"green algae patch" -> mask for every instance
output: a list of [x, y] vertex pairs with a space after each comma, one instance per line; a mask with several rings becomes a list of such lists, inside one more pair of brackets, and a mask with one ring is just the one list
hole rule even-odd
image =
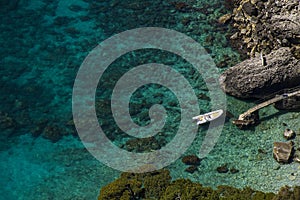
[[300, 199], [300, 186], [296, 186], [292, 188], [288, 186], [285, 186], [283, 187], [279, 190], [278, 195], [272, 200], [296, 200]]
[[271, 200], [274, 198], [275, 194], [273, 193], [264, 193], [260, 191], [256, 191], [252, 189], [249, 187], [243, 188], [245, 189], [240, 189], [229, 186], [219, 186], [217, 190], [218, 196], [218, 198], [216, 199], [229, 200]]
[[151, 199], [159, 199], [160, 195], [161, 197], [162, 195], [171, 181], [171, 177], [169, 171], [167, 170], [162, 170], [152, 174], [154, 173], [146, 173], [143, 184], [145, 189], [145, 197]]
[[162, 200], [179, 199], [183, 200], [186, 199], [200, 199], [200, 198], [204, 200], [217, 199], [217, 193], [210, 188], [206, 187], [204, 187], [200, 184], [198, 183], [194, 183], [187, 179], [180, 179], [173, 181], [166, 189], [166, 190], [163, 195], [160, 199]]
[[139, 181], [135, 179], [125, 179], [121, 177], [113, 182], [105, 186], [101, 189], [100, 196], [97, 198], [100, 200], [122, 200], [131, 199], [129, 198], [134, 195], [131, 194], [133, 194], [137, 196], [142, 196], [143, 191], [142, 186], [142, 182]]
[[199, 183], [195, 183], [188, 179], [179, 179], [171, 182], [171, 177], [168, 170], [163, 169], [156, 171], [142, 174], [126, 173], [122, 173], [120, 177], [102, 188], [98, 197], [98, 200], [168, 200], [172, 199], [189, 200], [230, 200], [275, 200], [286, 199], [295, 200], [300, 198], [300, 187], [290, 188], [286, 186], [282, 188], [276, 196], [274, 193], [266, 193], [254, 190], [249, 187], [242, 189], [224, 185], [218, 186], [216, 190], [209, 187], [205, 187]]
[[160, 198], [164, 192], [171, 181], [171, 177], [169, 171], [163, 169], [158, 171], [140, 174], [128, 173], [121, 173], [121, 177], [110, 183], [102, 188], [99, 195], [98, 200], [130, 200], [145, 199], [149, 200], [151, 199], [155, 200]]

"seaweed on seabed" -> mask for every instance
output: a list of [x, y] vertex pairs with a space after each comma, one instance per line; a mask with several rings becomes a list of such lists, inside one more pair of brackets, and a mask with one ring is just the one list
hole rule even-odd
[[240, 189], [229, 186], [218, 186], [217, 192], [219, 196], [219, 199], [226, 200], [273, 200], [273, 199], [275, 195], [274, 193], [264, 193], [260, 191], [256, 191], [252, 189], [249, 187], [243, 188], [245, 189]]
[[172, 199], [181, 200], [197, 199], [206, 200], [215, 200], [219, 199], [217, 193], [210, 188], [208, 187], [204, 187], [199, 183], [194, 183], [188, 179], [180, 179], [173, 181], [166, 189], [163, 195], [160, 199], [161, 200], [168, 200]]
[[101, 188], [100, 194], [98, 198], [98, 200], [129, 200], [138, 199], [142, 197], [143, 195], [142, 182], [140, 181], [134, 176], [130, 178], [122, 174], [121, 177], [105, 186]]
[[159, 199], [159, 198], [164, 192], [169, 184], [170, 184], [171, 180], [170, 172], [167, 170], [161, 170], [157, 171], [149, 173], [145, 173], [143, 184], [145, 189], [145, 197], [148, 199]]
[[240, 189], [229, 186], [218, 186], [216, 191], [209, 187], [204, 187], [199, 183], [195, 183], [187, 179], [180, 179], [170, 182], [171, 180], [170, 174], [168, 170], [163, 169], [163, 170], [140, 174], [128, 173], [122, 173], [120, 178], [105, 186], [101, 190], [98, 200], [168, 200], [172, 199], [179, 200], [249, 200], [300, 200], [300, 186], [296, 186], [292, 188], [287, 186], [281, 188], [277, 194], [271, 193], [266, 193], [254, 190], [248, 187]]
[[288, 186], [285, 186], [281, 188], [275, 198], [271, 200], [299, 200], [300, 198], [300, 186], [295, 186], [292, 188]]
[[164, 194], [160, 199], [161, 200], [177, 199], [184, 200], [188, 200], [193, 199], [198, 200], [273, 200], [275, 193], [265, 193], [258, 191], [253, 190], [248, 187], [244, 189], [240, 189], [229, 186], [219, 186], [217, 190], [213, 190], [212, 188], [208, 187], [204, 187], [199, 183], [194, 183], [187, 179], [180, 179], [172, 182], [167, 188]]
[[127, 173], [122, 173], [120, 178], [105, 186], [101, 188], [100, 193], [97, 200], [142, 200], [140, 199], [147, 200], [155, 200], [159, 198], [165, 190], [170, 183], [171, 177], [168, 170], [163, 170], [165, 169], [141, 174]]

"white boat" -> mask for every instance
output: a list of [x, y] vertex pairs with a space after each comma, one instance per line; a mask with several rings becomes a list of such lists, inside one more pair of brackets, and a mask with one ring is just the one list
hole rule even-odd
[[192, 119], [197, 121], [197, 125], [203, 124], [214, 120], [221, 116], [223, 114], [223, 110], [219, 109], [221, 110], [218, 110], [207, 113], [193, 117], [194, 118]]

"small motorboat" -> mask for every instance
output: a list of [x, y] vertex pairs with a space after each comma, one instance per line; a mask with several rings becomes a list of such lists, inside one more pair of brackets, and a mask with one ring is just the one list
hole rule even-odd
[[221, 116], [223, 114], [223, 110], [219, 109], [221, 110], [218, 110], [207, 113], [193, 117], [194, 118], [192, 119], [197, 121], [197, 125], [203, 124], [214, 120]]

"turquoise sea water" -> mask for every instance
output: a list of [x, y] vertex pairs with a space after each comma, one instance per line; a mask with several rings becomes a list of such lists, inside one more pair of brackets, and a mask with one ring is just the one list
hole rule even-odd
[[[176, 30], [189, 36], [203, 46], [216, 64], [220, 73], [240, 60], [239, 55], [230, 47], [226, 36], [230, 31], [228, 27], [218, 24], [217, 19], [228, 12], [220, 0], [208, 1], [190, 0], [183, 3], [171, 1], [143, 1], [139, 0], [129, 1], [114, 0], [108, 1], [74, 0], [34, 1], [15, 0], [0, 2], [1, 27], [0, 94], [1, 101], [0, 116], [0, 183], [1, 199], [95, 199], [101, 187], [117, 178], [120, 172], [106, 166], [98, 161], [85, 149], [78, 136], [72, 120], [72, 93], [74, 81], [80, 66], [90, 51], [106, 39], [123, 31], [144, 27], [158, 27]], [[241, 188], [247, 186], [264, 191], [276, 191], [283, 185], [300, 185], [299, 164], [279, 165], [272, 157], [273, 141], [285, 141], [282, 135], [285, 128], [284, 123], [290, 128], [299, 132], [299, 112], [280, 112], [271, 106], [260, 111], [261, 123], [251, 130], [241, 131], [231, 124], [230, 119], [226, 120], [222, 133], [213, 149], [201, 162], [196, 173], [190, 174], [183, 170], [187, 167], [179, 159], [167, 167], [171, 172], [173, 179], [184, 177], [211, 187], [225, 184]], [[131, 97], [129, 110], [134, 122], [142, 126], [150, 124], [149, 109], [153, 104], [162, 104], [166, 109], [168, 116], [163, 129], [149, 141], [129, 143], [133, 138], [121, 131], [115, 123], [110, 108], [110, 98], [117, 80], [127, 71], [138, 65], [150, 63], [162, 63], [171, 66], [183, 75], [191, 85], [199, 99], [197, 103], [202, 114], [211, 110], [210, 94], [202, 76], [196, 73], [187, 61], [172, 53], [154, 49], [132, 51], [112, 63], [99, 82], [96, 94], [96, 109], [99, 122], [108, 138], [118, 147], [133, 152], [150, 152], [161, 148], [174, 138], [180, 122], [180, 114], [179, 103], [174, 94], [169, 89], [153, 83], [144, 86], [135, 91]], [[250, 101], [243, 101], [227, 96], [227, 110], [237, 116], [255, 104]], [[200, 127], [193, 143], [183, 155], [197, 154], [208, 128], [205, 124]], [[225, 164], [230, 168], [238, 169], [238, 173], [217, 173], [216, 168]], [[295, 143], [300, 144], [296, 138]]]

